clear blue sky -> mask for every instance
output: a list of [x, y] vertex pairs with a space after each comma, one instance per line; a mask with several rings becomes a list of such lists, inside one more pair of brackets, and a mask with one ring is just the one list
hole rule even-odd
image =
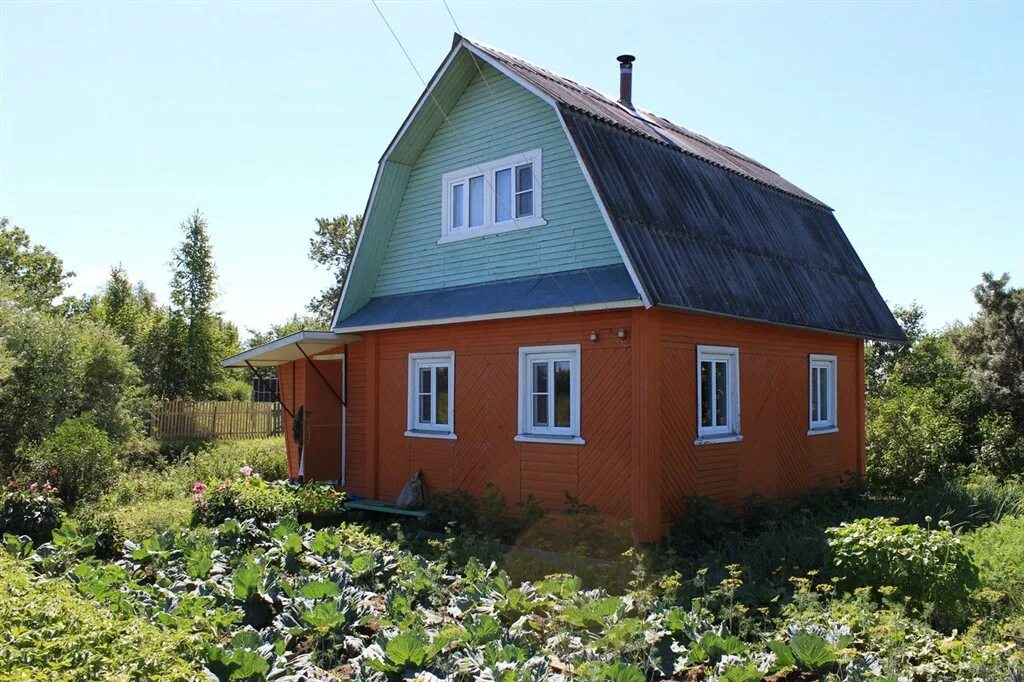
[[[2, 0], [0, 4], [0, 211], [64, 258], [79, 275], [74, 291], [93, 291], [117, 262], [166, 300], [169, 255], [180, 237], [178, 225], [195, 207], [203, 210], [210, 224], [220, 278], [220, 307], [240, 328], [265, 326], [301, 309], [326, 281], [305, 258], [315, 217], [362, 212], [379, 157], [420, 93], [421, 84], [370, 3], [19, 3]], [[814, 4], [450, 3], [463, 32], [609, 93], [617, 89], [617, 54], [636, 53], [634, 100], [637, 104], [747, 153], [831, 205], [887, 301], [923, 303], [932, 327], [969, 316], [974, 308], [969, 290], [983, 270], [1008, 271], [1024, 285], [1024, 3], [818, 3]], [[384, 12], [423, 75], [429, 78], [449, 48], [454, 28], [440, 0], [420, 3], [381, 3]]]

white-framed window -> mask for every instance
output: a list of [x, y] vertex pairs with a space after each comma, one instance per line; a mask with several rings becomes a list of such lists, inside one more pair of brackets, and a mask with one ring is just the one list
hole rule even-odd
[[409, 370], [408, 383], [408, 429], [404, 435], [430, 437], [454, 438], [454, 385], [455, 359], [453, 350], [441, 352], [410, 353], [408, 363]]
[[836, 374], [837, 364], [836, 356], [829, 355], [810, 354], [809, 359], [809, 435], [817, 433], [834, 432], [837, 428], [837, 378]]
[[440, 243], [544, 225], [541, 209], [542, 150], [534, 149], [490, 162], [446, 173], [442, 177], [442, 227]]
[[697, 436], [696, 443], [717, 442], [741, 439], [740, 428], [739, 352], [737, 348], [729, 347], [697, 345]]
[[583, 444], [580, 431], [580, 344], [552, 346], [523, 347], [519, 349], [519, 433], [515, 440]]

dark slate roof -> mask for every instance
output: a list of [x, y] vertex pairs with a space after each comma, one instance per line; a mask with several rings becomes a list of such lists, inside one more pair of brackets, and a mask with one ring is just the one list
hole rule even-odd
[[477, 49], [555, 100], [637, 275], [652, 304], [884, 340], [905, 341], [905, 337], [829, 207], [753, 159], [652, 114], [629, 109], [601, 93], [493, 48], [471, 42]]
[[571, 307], [640, 299], [625, 266], [615, 265], [516, 278], [484, 283], [372, 298], [364, 307], [338, 324], [335, 329], [340, 331], [426, 320], [432, 321], [524, 311]]

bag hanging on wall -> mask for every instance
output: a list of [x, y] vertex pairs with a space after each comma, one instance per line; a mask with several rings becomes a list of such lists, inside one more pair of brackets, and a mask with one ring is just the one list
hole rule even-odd
[[397, 508], [410, 510], [423, 508], [427, 501], [428, 493], [420, 470], [417, 471], [405, 486], [398, 497], [396, 503]]

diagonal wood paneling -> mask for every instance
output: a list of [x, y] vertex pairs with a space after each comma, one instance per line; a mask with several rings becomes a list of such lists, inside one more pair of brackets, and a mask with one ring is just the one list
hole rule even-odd
[[581, 412], [582, 434], [588, 444], [579, 449], [579, 496], [581, 501], [605, 509], [607, 513], [620, 518], [629, 518], [630, 508], [632, 418], [631, 369], [628, 350], [622, 347], [585, 352], [581, 387], [583, 404], [587, 408]]

